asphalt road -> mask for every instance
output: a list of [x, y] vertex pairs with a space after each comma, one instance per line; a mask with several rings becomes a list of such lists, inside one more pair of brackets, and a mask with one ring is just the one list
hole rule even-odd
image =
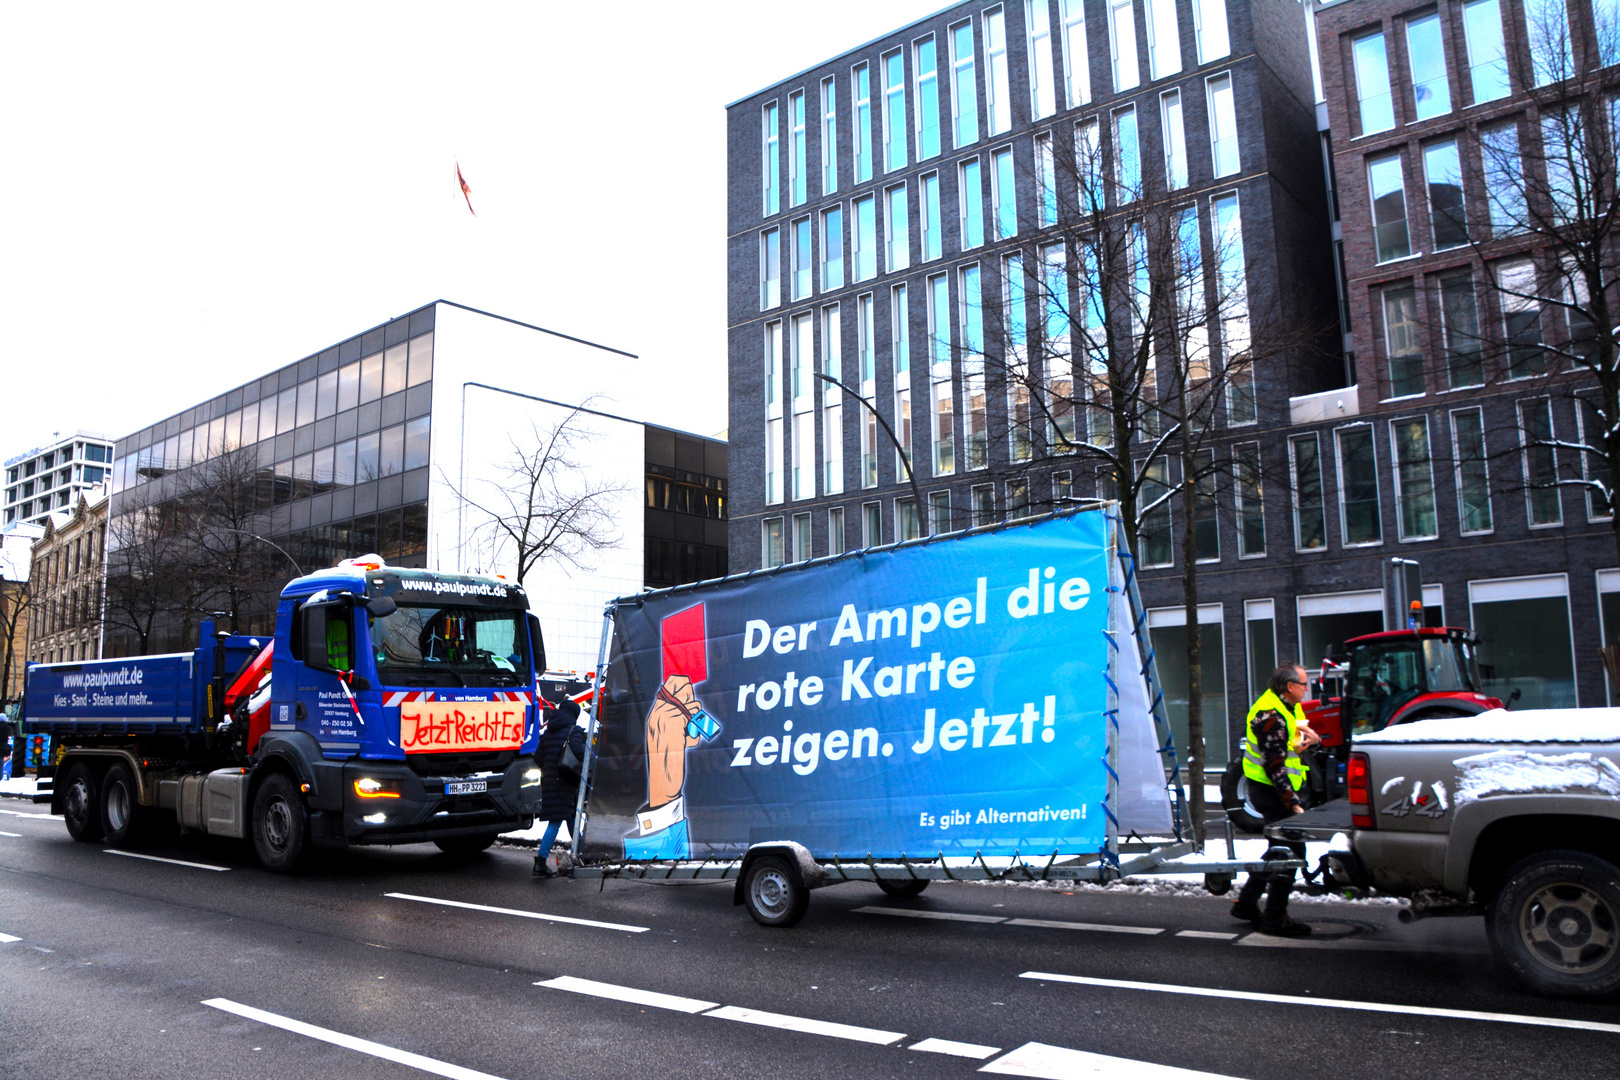
[[1491, 959], [1479, 920], [1437, 920], [1401, 927], [1388, 907], [1295, 904], [1324, 934], [1301, 945], [1257, 937], [1228, 917], [1224, 899], [937, 883], [916, 900], [890, 901], [869, 884], [847, 884], [816, 892], [807, 918], [791, 931], [758, 928], [732, 900], [731, 885], [532, 880], [528, 852], [501, 848], [459, 863], [426, 846], [326, 854], [298, 877], [265, 874], [243, 845], [195, 837], [135, 858], [72, 840], [42, 806], [0, 801], [0, 1077], [468, 1077], [967, 1077], [977, 1072], [1056, 1077], [1241, 1077], [1255, 1080], [1615, 1076], [1620, 1019], [1613, 1003], [1555, 1001], [1518, 991]]

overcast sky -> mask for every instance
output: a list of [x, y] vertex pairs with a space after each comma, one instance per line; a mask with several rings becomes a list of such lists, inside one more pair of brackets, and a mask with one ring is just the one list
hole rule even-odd
[[[724, 104], [941, 8], [939, 0], [821, 0], [813, 5], [736, 2], [593, 4], [317, 4], [0, 4], [0, 94], [5, 168], [0, 168], [0, 459], [79, 427], [117, 437], [434, 299], [446, 298], [689, 369], [692, 395], [656, 421], [710, 435], [725, 426]], [[471, 217], [453, 179], [458, 159], [478, 213]]]

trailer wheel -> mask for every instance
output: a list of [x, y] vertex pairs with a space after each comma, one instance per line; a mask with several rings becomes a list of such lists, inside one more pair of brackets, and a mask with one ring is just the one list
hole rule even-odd
[[929, 879], [901, 880], [879, 878], [875, 881], [881, 891], [890, 897], [899, 898], [909, 898], [918, 896], [925, 890], [929, 883]]
[[1205, 874], [1204, 884], [1206, 891], [1215, 896], [1222, 896], [1229, 892], [1234, 882], [1235, 874], [1213, 872]]
[[809, 892], [787, 861], [774, 855], [764, 855], [750, 863], [744, 885], [744, 903], [750, 915], [760, 924], [769, 927], [789, 927], [800, 921], [808, 909]]
[[1550, 851], [1529, 856], [1510, 868], [1488, 911], [1491, 942], [1499, 960], [1522, 982], [1538, 992], [1574, 996], [1597, 996], [1620, 990], [1620, 867], [1581, 851]]
[[469, 857], [485, 851], [495, 843], [499, 834], [489, 832], [489, 834], [434, 840], [435, 845], [445, 854], [460, 857]]
[[107, 841], [114, 846], [134, 846], [141, 835], [144, 815], [138, 801], [137, 787], [128, 766], [116, 762], [107, 771], [102, 780], [100, 795], [100, 818], [102, 831]]
[[62, 786], [64, 819], [70, 836], [77, 841], [91, 842], [101, 839], [103, 835], [97, 786], [93, 774], [86, 764], [81, 762], [73, 764], [68, 770]]
[[267, 778], [257, 791], [253, 803], [251, 822], [252, 836], [256, 854], [263, 868], [276, 873], [290, 873], [296, 868], [302, 856], [307, 834], [307, 810], [296, 785], [284, 774], [278, 773]]
[[1240, 831], [1252, 834], [1260, 834], [1264, 826], [1264, 818], [1254, 806], [1249, 796], [1249, 779], [1243, 772], [1242, 761], [1231, 762], [1223, 775], [1220, 786], [1223, 809], [1234, 826]]

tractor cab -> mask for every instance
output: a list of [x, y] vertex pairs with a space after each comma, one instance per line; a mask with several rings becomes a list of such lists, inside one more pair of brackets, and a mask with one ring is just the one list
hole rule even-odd
[[1339, 713], [1341, 729], [1347, 729], [1351, 738], [1380, 731], [1390, 725], [1439, 716], [1471, 715], [1502, 704], [1482, 693], [1475, 652], [1476, 638], [1459, 628], [1425, 628], [1372, 634], [1349, 641], [1346, 683]]

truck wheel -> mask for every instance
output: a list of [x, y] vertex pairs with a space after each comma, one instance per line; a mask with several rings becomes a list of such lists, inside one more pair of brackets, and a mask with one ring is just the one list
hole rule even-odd
[[70, 836], [75, 840], [89, 842], [101, 839], [103, 835], [97, 786], [93, 774], [87, 765], [81, 762], [72, 765], [67, 772], [62, 786], [64, 819]]
[[307, 810], [296, 785], [284, 774], [278, 773], [267, 778], [257, 791], [253, 803], [251, 822], [253, 843], [257, 857], [264, 868], [277, 873], [290, 873], [295, 869], [302, 856], [307, 834]]
[[100, 817], [102, 833], [110, 844], [121, 847], [134, 846], [140, 838], [143, 822], [143, 808], [139, 805], [136, 784], [128, 766], [116, 762], [108, 770], [102, 780], [100, 795]]
[[499, 834], [491, 833], [490, 834], [435, 840], [435, 845], [444, 853], [452, 856], [467, 857], [483, 852], [493, 845]]
[[1244, 774], [1241, 761], [1233, 761], [1227, 768], [1222, 778], [1220, 787], [1223, 809], [1234, 826], [1240, 831], [1252, 834], [1262, 833], [1264, 820], [1249, 798], [1249, 778]]
[[766, 855], [758, 858], [750, 864], [744, 884], [744, 903], [750, 915], [760, 924], [769, 927], [789, 927], [800, 921], [808, 909], [809, 891], [799, 880], [798, 876], [785, 860], [776, 856]]
[[1538, 992], [1574, 996], [1596, 996], [1620, 989], [1620, 867], [1581, 851], [1553, 851], [1534, 854], [1511, 867], [1489, 909], [1490, 937], [1497, 956], [1516, 978]]
[[929, 883], [929, 879], [904, 880], [884, 879], [877, 879], [876, 884], [888, 896], [898, 898], [909, 898], [918, 896], [925, 890]]

